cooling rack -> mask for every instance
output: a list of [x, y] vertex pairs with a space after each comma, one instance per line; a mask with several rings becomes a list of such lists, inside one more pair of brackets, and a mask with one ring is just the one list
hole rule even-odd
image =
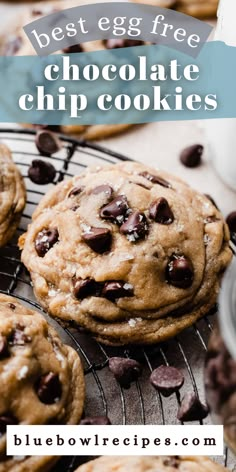
[[[184, 372], [185, 382], [181, 392], [181, 396], [190, 391], [195, 391], [201, 400], [205, 402], [203, 379], [204, 360], [209, 336], [214, 326], [215, 310], [206, 317], [168, 342], [150, 347], [136, 349], [130, 345], [124, 348], [115, 348], [102, 346], [82, 331], [74, 328], [64, 329], [57, 323], [47, 318], [59, 332], [63, 340], [75, 348], [81, 357], [84, 366], [86, 381], [86, 393], [85, 416], [92, 416], [108, 415], [113, 424], [174, 424], [178, 423], [176, 416], [181, 397], [177, 394], [165, 399], [149, 383], [150, 372], [159, 365], [164, 364], [178, 367]], [[42, 312], [41, 308], [34, 298], [29, 275], [20, 261], [20, 253], [17, 246], [17, 240], [20, 234], [25, 231], [34, 210], [43, 195], [54, 184], [43, 186], [36, 185], [29, 180], [27, 171], [32, 159], [38, 158], [38, 153], [34, 141], [34, 131], [26, 129], [11, 129], [5, 128], [0, 130], [0, 139], [10, 147], [14, 160], [19, 167], [26, 181], [28, 201], [17, 232], [12, 242], [0, 251], [0, 291], [14, 296], [26, 304]], [[63, 147], [57, 154], [49, 158], [39, 157], [53, 163], [57, 171], [55, 184], [83, 171], [86, 167], [91, 165], [100, 166], [106, 163], [114, 163], [129, 159], [125, 156], [107, 149], [96, 144], [61, 136]], [[143, 366], [143, 373], [140, 379], [127, 390], [120, 387], [108, 369], [108, 361], [111, 356], [129, 356], [140, 361]], [[71, 472], [80, 464], [89, 459], [81, 457], [68, 457], [59, 462], [53, 472]], [[236, 470], [236, 459], [226, 447], [224, 457], [216, 459], [231, 470]], [[203, 423], [208, 425], [211, 421], [209, 416]]]

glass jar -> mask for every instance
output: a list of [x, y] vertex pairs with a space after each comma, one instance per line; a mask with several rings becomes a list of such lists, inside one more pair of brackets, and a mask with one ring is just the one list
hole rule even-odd
[[[208, 149], [210, 161], [218, 174], [227, 185], [236, 191], [236, 162], [234, 150], [236, 147], [236, 118], [225, 118], [223, 119], [218, 119], [206, 120], [204, 127], [205, 127]], [[218, 11], [218, 19], [214, 37], [214, 41], [224, 41], [227, 45], [236, 47], [236, 30], [235, 26], [236, 8], [236, 0], [220, 0]], [[225, 87], [223, 83], [221, 87]]]
[[215, 422], [224, 425], [225, 440], [234, 452], [236, 452], [236, 260], [235, 257], [225, 276], [222, 285], [219, 301], [219, 318], [217, 327], [214, 330], [210, 339], [207, 356], [205, 370], [205, 378], [206, 398]]

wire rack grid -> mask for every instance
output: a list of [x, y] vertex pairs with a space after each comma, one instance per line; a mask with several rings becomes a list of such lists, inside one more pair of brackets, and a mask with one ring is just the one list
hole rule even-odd
[[[203, 373], [205, 354], [209, 337], [214, 325], [215, 311], [168, 342], [154, 346], [140, 349], [130, 346], [123, 348], [115, 348], [103, 346], [79, 329], [63, 327], [43, 313], [59, 332], [64, 342], [75, 348], [81, 357], [84, 367], [86, 379], [86, 393], [85, 416], [92, 416], [108, 415], [113, 424], [178, 424], [176, 417], [180, 399], [186, 392], [195, 391], [201, 400], [205, 402], [203, 379]], [[43, 312], [34, 297], [29, 275], [20, 260], [20, 254], [17, 244], [17, 239], [26, 229], [31, 219], [31, 215], [41, 198], [51, 185], [39, 186], [31, 182], [27, 172], [32, 160], [38, 158], [38, 152], [34, 143], [35, 131], [31, 130], [0, 128], [0, 139], [10, 147], [14, 160], [19, 167], [26, 181], [28, 200], [17, 233], [10, 244], [0, 250], [0, 292], [15, 296], [27, 305]], [[124, 156], [95, 144], [77, 140], [69, 137], [61, 136], [63, 147], [57, 154], [50, 158], [40, 157], [53, 163], [57, 171], [56, 178], [54, 184], [80, 173], [88, 166], [93, 165], [97, 166], [127, 160]], [[185, 377], [185, 382], [181, 392], [168, 398], [164, 397], [154, 390], [149, 381], [151, 370], [163, 364], [179, 367], [183, 372]], [[141, 378], [128, 389], [121, 388], [108, 369], [108, 361], [111, 356], [123, 356], [135, 358], [143, 364], [143, 370]], [[59, 462], [53, 472], [71, 472], [80, 464], [89, 459], [81, 457], [68, 457]], [[219, 462], [233, 470], [236, 466], [236, 459], [225, 446], [225, 453], [223, 458], [216, 458]], [[212, 422], [209, 416], [203, 423], [208, 424]]]

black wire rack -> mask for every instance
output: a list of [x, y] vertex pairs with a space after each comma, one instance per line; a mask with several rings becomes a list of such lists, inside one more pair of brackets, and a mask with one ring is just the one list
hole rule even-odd
[[[131, 346], [120, 348], [105, 347], [97, 342], [84, 332], [74, 328], [63, 328], [56, 322], [46, 317], [56, 328], [64, 341], [74, 347], [82, 358], [86, 379], [86, 392], [85, 415], [92, 416], [107, 415], [113, 424], [178, 424], [177, 412], [181, 397], [187, 392], [194, 391], [204, 403], [205, 401], [203, 378], [204, 360], [209, 336], [213, 328], [215, 319], [214, 312], [171, 340], [155, 346], [137, 349]], [[31, 219], [31, 215], [41, 198], [52, 184], [43, 186], [36, 185], [29, 180], [27, 171], [32, 159], [38, 158], [38, 152], [34, 143], [34, 131], [26, 129], [14, 129], [2, 128], [0, 132], [0, 139], [10, 147], [14, 160], [20, 169], [25, 179], [28, 198], [26, 207], [17, 232], [11, 243], [4, 248], [0, 250], [0, 291], [18, 298], [24, 303], [42, 312], [43, 310], [34, 298], [29, 275], [20, 260], [20, 254], [17, 244], [17, 239], [26, 229]], [[57, 154], [50, 158], [40, 157], [53, 163], [57, 171], [56, 178], [54, 184], [80, 173], [88, 166], [100, 166], [105, 164], [128, 160], [126, 157], [96, 144], [61, 136], [63, 147]], [[163, 397], [150, 385], [149, 378], [152, 370], [162, 364], [178, 367], [183, 371], [185, 378], [185, 383], [180, 393], [167, 398]], [[111, 356], [125, 356], [135, 358], [143, 364], [143, 372], [141, 378], [128, 389], [121, 388], [108, 369], [108, 361]], [[55, 466], [54, 472], [71, 472], [80, 464], [89, 459], [81, 457], [66, 457]], [[236, 460], [232, 453], [225, 447], [225, 453], [223, 458], [217, 458], [218, 462], [227, 466], [232, 470], [236, 470]], [[208, 424], [212, 422], [209, 416], [203, 423]]]

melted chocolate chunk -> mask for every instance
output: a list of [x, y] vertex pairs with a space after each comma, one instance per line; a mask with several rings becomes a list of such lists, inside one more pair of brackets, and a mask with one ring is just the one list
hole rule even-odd
[[73, 53], [79, 53], [83, 52], [83, 50], [80, 44], [74, 44], [76, 45], [72, 45], [67, 47], [62, 50], [63, 52], [68, 54]]
[[166, 273], [166, 278], [168, 283], [176, 287], [185, 289], [190, 287], [193, 283], [194, 271], [192, 263], [186, 256], [182, 255], [173, 255], [169, 262], [167, 266]]
[[151, 219], [160, 224], [167, 225], [171, 224], [174, 220], [174, 216], [172, 211], [166, 199], [161, 197], [156, 201], [151, 204], [149, 210], [149, 215]]
[[4, 45], [3, 52], [3, 56], [13, 56], [20, 50], [22, 43], [22, 38], [18, 36], [14, 36], [16, 37], [11, 37], [8, 42]]
[[51, 164], [38, 159], [32, 161], [31, 165], [28, 170], [28, 175], [31, 181], [36, 184], [41, 185], [45, 185], [53, 182], [55, 178], [56, 174], [56, 170], [54, 166]]
[[113, 200], [102, 208], [100, 211], [100, 216], [101, 218], [110, 220], [117, 223], [118, 224], [122, 224], [124, 221], [126, 215], [129, 208], [128, 206], [127, 199], [124, 195], [119, 195]]
[[152, 385], [166, 397], [168, 397], [175, 392], [177, 392], [182, 386], [184, 382], [184, 377], [182, 373], [177, 369], [173, 367], [163, 365], [159, 367], [153, 371], [150, 377], [150, 381]]
[[12, 303], [9, 303], [8, 305], [10, 309], [14, 311], [16, 309], [16, 305]]
[[197, 395], [193, 392], [185, 395], [182, 401], [178, 411], [177, 418], [180, 421], [186, 422], [193, 421], [198, 421], [202, 420], [207, 417], [209, 412], [208, 407], [202, 404], [199, 399]]
[[123, 358], [117, 357], [113, 357], [109, 359], [109, 368], [112, 373], [119, 384], [124, 388], [129, 388], [131, 383], [137, 380], [140, 376], [142, 372], [142, 367], [140, 363], [133, 359]]
[[150, 174], [150, 173], [145, 171], [140, 173], [139, 174], [139, 175], [145, 178], [151, 182], [155, 184], [158, 184], [166, 188], [171, 188], [171, 184], [164, 179], [158, 176]]
[[42, 403], [48, 404], [52, 404], [60, 400], [62, 393], [62, 389], [60, 381], [58, 375], [52, 372], [50, 372], [42, 376], [36, 384], [35, 387], [36, 393], [39, 399]]
[[110, 419], [106, 416], [99, 416], [95, 417], [86, 417], [80, 421], [80, 425], [111, 425], [111, 423]]
[[49, 157], [53, 154], [57, 152], [62, 148], [62, 144], [59, 138], [52, 132], [44, 129], [38, 131], [35, 136], [35, 143], [38, 150], [42, 155]]
[[0, 335], [0, 358], [1, 360], [9, 356], [8, 344], [7, 337], [2, 335]]
[[146, 217], [144, 213], [139, 213], [141, 212], [137, 211], [133, 213], [128, 217], [128, 218], [122, 225], [120, 229], [121, 233], [127, 235], [127, 237], [131, 242], [135, 242], [139, 240], [144, 239], [146, 235], [148, 232], [148, 225]]
[[18, 323], [15, 328], [10, 335], [8, 339], [10, 345], [16, 345], [21, 346], [31, 342], [32, 340], [32, 338], [24, 332], [25, 328], [24, 326]]
[[83, 191], [85, 187], [83, 186], [79, 186], [72, 188], [70, 192], [68, 194], [68, 198], [69, 198], [80, 195]]
[[132, 47], [137, 46], [144, 45], [144, 42], [140, 40], [127, 39], [119, 38], [115, 38], [113, 39], [109, 39], [104, 41], [104, 43], [107, 49], [115, 49], [119, 48]]
[[7, 413], [0, 416], [0, 437], [6, 434], [7, 425], [17, 425], [18, 423], [17, 419], [12, 415]]
[[53, 228], [49, 229], [44, 229], [38, 233], [35, 242], [35, 248], [37, 253], [39, 257], [44, 257], [47, 252], [58, 242], [59, 238], [59, 234], [57, 229], [56, 228]]
[[88, 230], [90, 231], [85, 232], [82, 236], [83, 241], [94, 251], [101, 254], [110, 250], [112, 241], [112, 235], [110, 230], [106, 228], [98, 228], [92, 227]]
[[180, 464], [179, 458], [178, 456], [174, 456], [172, 457], [171, 457], [164, 459], [163, 464], [164, 466], [169, 467], [175, 468], [178, 469]]
[[109, 300], [114, 302], [115, 300], [119, 298], [130, 297], [134, 296], [133, 286], [130, 284], [126, 282], [122, 281], [110, 281], [105, 283], [102, 291], [101, 296], [108, 299]]
[[204, 149], [202, 145], [197, 144], [188, 147], [183, 150], [180, 155], [180, 160], [184, 166], [191, 168], [198, 167], [201, 163], [201, 159], [203, 152]]
[[95, 194], [96, 195], [101, 193], [105, 193], [109, 198], [112, 196], [113, 192], [113, 188], [108, 185], [104, 184], [105, 185], [100, 185], [94, 188], [91, 192], [91, 194]]
[[99, 296], [101, 291], [101, 284], [92, 279], [86, 278], [88, 279], [75, 279], [73, 282], [73, 293], [75, 297], [76, 298], [80, 300], [92, 296]]

